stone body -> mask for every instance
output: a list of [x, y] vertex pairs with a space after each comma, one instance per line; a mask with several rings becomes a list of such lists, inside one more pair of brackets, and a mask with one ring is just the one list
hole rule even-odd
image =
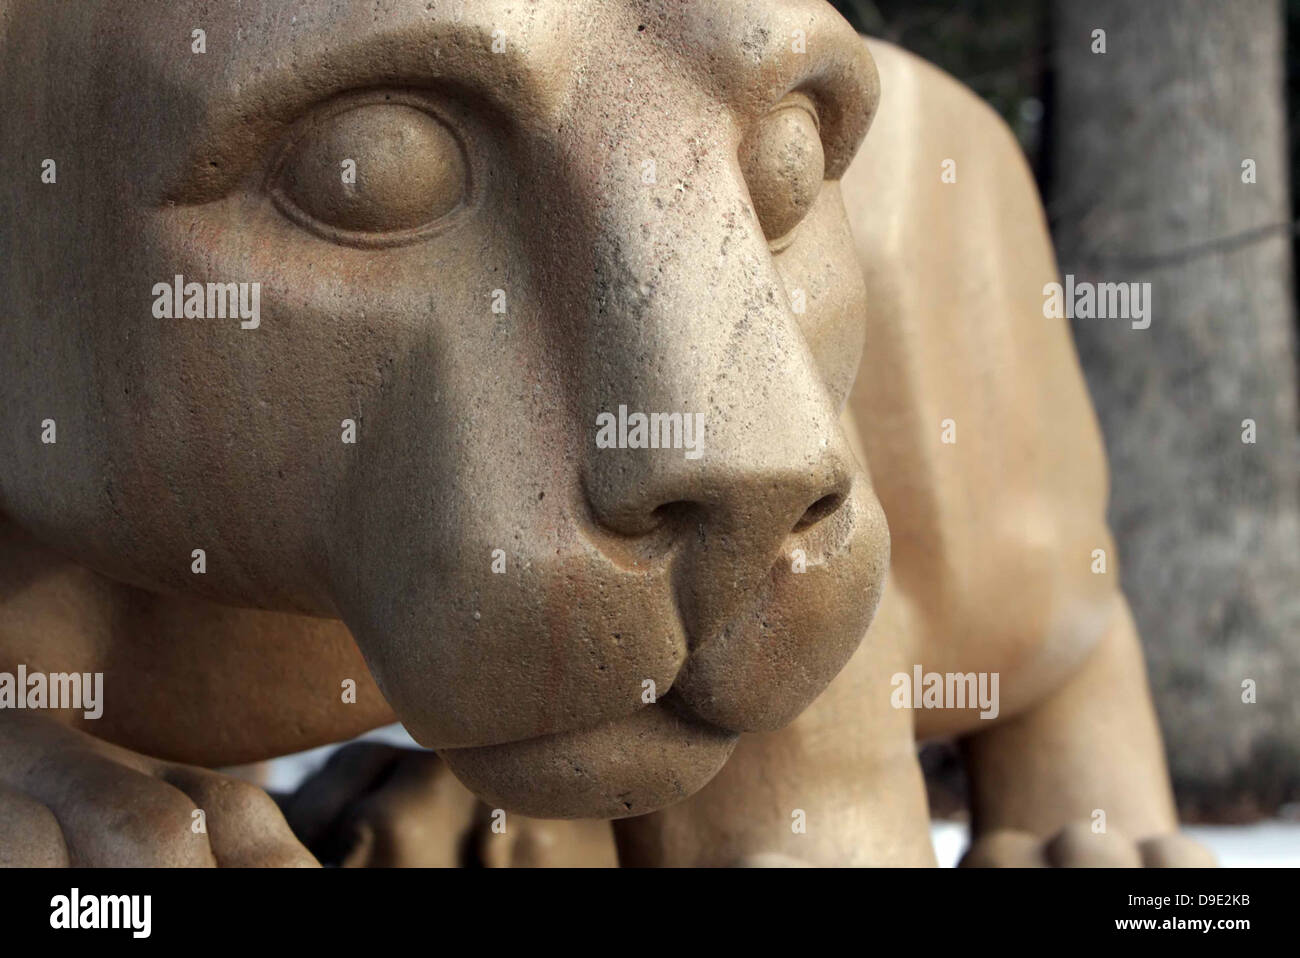
[[[347, 819], [359, 861], [414, 863], [398, 845], [428, 840], [428, 821], [483, 827], [444, 770], [508, 816], [614, 820], [623, 864], [932, 864], [916, 738], [962, 737], [976, 804], [974, 863], [1131, 861], [1200, 861], [1199, 849], [1179, 839], [1137, 639], [1114, 572], [1093, 573], [1092, 550], [1108, 549], [1105, 458], [1065, 323], [1042, 317], [1042, 287], [1056, 272], [1034, 187], [1009, 133], [961, 86], [886, 44], [868, 46], [824, 3], [246, 3], [234, 8], [171, 3], [142, 24], [130, 4], [109, 0], [70, 8], [10, 2], [3, 9], [5, 177], [0, 283], [15, 321], [1, 326], [0, 668], [104, 672], [105, 714], [0, 712], [0, 847], [8, 863], [312, 864], [265, 792], [203, 768], [249, 762], [348, 737], [397, 719], [440, 757], [349, 759], [285, 807], [314, 850]], [[999, 673], [997, 718], [968, 709], [896, 709], [892, 676], [924, 671]], [[620, 409], [705, 416], [700, 450], [599, 447], [595, 424]], [[151, 316], [155, 288], [183, 282], [261, 284], [258, 320]], [[547, 825], [535, 840], [486, 857], [545, 865]], [[1109, 831], [1093, 845], [1077, 836], [1101, 809]], [[40, 182], [44, 157], [58, 160], [57, 183]]]

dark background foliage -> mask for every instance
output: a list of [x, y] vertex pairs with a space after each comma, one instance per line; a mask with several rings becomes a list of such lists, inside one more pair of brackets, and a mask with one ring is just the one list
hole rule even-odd
[[[1046, 116], [1051, 107], [1051, 79], [1050, 12], [1047, 0], [829, 0], [860, 32], [889, 40], [931, 61], [968, 85], [999, 112], [1016, 133], [1040, 181], [1044, 186]], [[1300, 0], [1284, 0], [1287, 47], [1286, 91], [1292, 185], [1300, 181], [1300, 42]], [[1300, 191], [1292, 190], [1292, 221], [1300, 221]], [[1300, 244], [1293, 253], [1300, 268]]]
[[[969, 86], [994, 107], [1014, 129], [1031, 159], [1036, 161], [1041, 138], [1045, 84], [1049, 68], [1047, 36], [1047, 9], [1044, 0], [831, 0], [841, 13], [861, 32], [889, 40], [933, 62]], [[1300, 11], [1300, 0], [1294, 0], [1292, 6]]]

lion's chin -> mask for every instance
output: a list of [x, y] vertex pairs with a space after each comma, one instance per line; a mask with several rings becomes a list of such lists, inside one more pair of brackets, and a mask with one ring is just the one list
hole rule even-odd
[[438, 752], [459, 779], [489, 805], [535, 818], [584, 818], [611, 819], [647, 814], [685, 799], [707, 784], [726, 763], [739, 737], [658, 704], [593, 729], [562, 733], [492, 746], [446, 749]]

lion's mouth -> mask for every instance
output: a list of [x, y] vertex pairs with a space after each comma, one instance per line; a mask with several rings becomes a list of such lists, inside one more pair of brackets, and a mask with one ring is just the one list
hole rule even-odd
[[531, 737], [497, 745], [440, 750], [440, 754], [461, 781], [487, 803], [534, 818], [618, 818], [648, 813], [682, 800], [700, 789], [724, 766], [740, 734], [715, 727], [696, 716], [671, 694], [628, 715], [590, 728]]

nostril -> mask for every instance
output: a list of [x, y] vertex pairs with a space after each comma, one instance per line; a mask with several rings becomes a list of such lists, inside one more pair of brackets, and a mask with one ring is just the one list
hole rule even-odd
[[812, 504], [792, 529], [796, 532], [803, 531], [835, 513], [841, 507], [845, 497], [837, 492], [822, 497]]
[[656, 529], [666, 525], [681, 525], [696, 511], [697, 505], [688, 501], [680, 500], [662, 504], [653, 510], [651, 515]]

